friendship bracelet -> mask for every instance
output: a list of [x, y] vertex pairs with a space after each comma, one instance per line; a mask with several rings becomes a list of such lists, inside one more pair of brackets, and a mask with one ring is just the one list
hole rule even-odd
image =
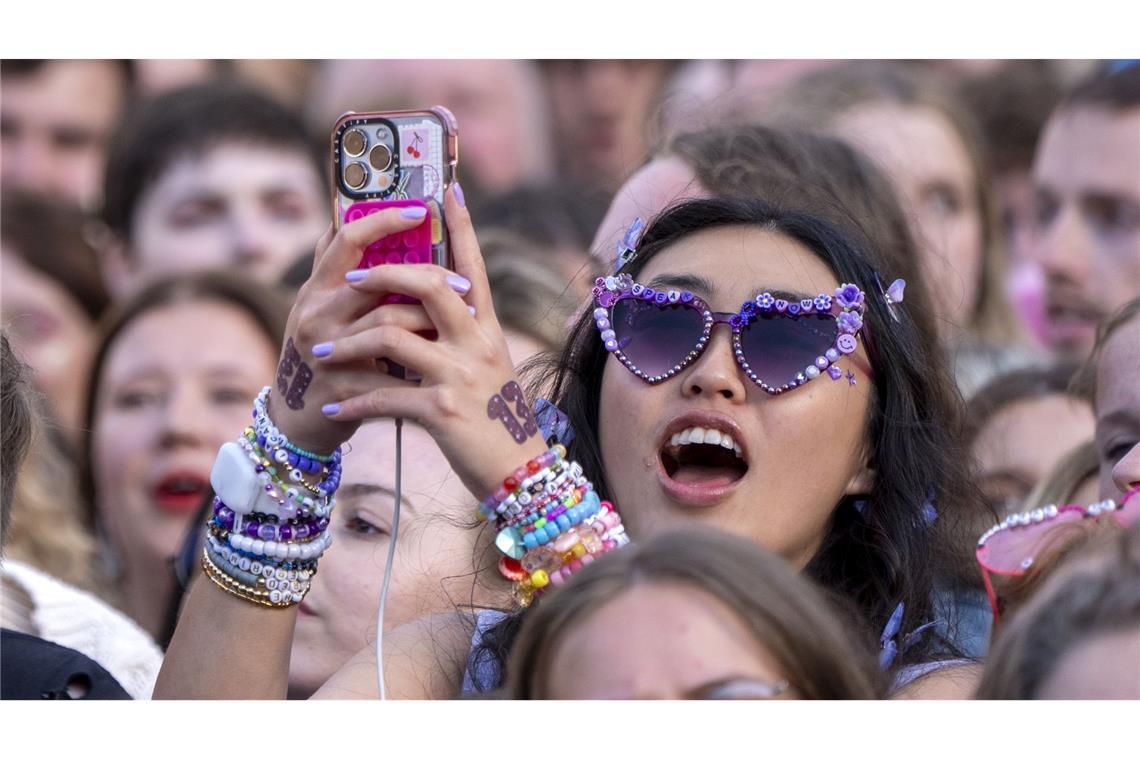
[[[331, 544], [330, 517], [341, 476], [341, 449], [323, 457], [291, 445], [286, 436], [275, 426], [266, 411], [270, 388], [265, 387], [254, 402], [253, 422], [236, 441], [222, 445], [210, 477], [216, 496], [207, 524], [208, 533], [202, 559], [203, 570], [213, 583], [234, 596], [263, 606], [285, 607], [300, 603], [308, 592], [319, 559]], [[315, 485], [305, 478], [318, 474], [322, 480]]]
[[515, 583], [515, 600], [526, 607], [548, 587], [561, 585], [575, 572], [601, 555], [629, 542], [620, 518], [611, 503], [600, 500], [578, 463], [567, 461], [564, 447], [558, 446], [529, 461], [505, 479], [499, 488], [479, 504], [479, 514], [489, 520], [494, 518], [498, 531], [494, 544], [504, 555], [499, 562], [500, 574]]

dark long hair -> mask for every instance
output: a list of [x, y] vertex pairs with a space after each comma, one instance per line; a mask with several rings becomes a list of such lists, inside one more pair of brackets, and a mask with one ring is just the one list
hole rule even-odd
[[[934, 335], [903, 313], [896, 323], [878, 293], [872, 254], [852, 244], [835, 226], [806, 213], [776, 210], [760, 201], [712, 199], [686, 202], [665, 211], [647, 228], [636, 257], [621, 270], [635, 277], [655, 255], [685, 237], [702, 230], [733, 225], [749, 225], [779, 232], [805, 245], [830, 267], [839, 281], [857, 283], [868, 295], [865, 319], [875, 347], [869, 353], [874, 376], [872, 406], [866, 426], [876, 481], [860, 510], [851, 496], [839, 503], [821, 548], [805, 569], [807, 575], [852, 604], [875, 635], [882, 631], [899, 602], [905, 604], [900, 631], [907, 632], [935, 618], [934, 593], [936, 584], [945, 589], [976, 588], [979, 582], [972, 555], [975, 526], [985, 522], [985, 506], [969, 480], [968, 459], [960, 443], [962, 403]], [[590, 310], [584, 310], [570, 332], [564, 351], [539, 370], [533, 392], [548, 397], [565, 412], [576, 434], [567, 448], [604, 499], [612, 494], [600, 451], [598, 427], [602, 378], [608, 354], [598, 339]], [[895, 658], [898, 666], [958, 653], [946, 636], [932, 632]], [[503, 659], [518, 623], [510, 622], [486, 637], [485, 649], [475, 651], [475, 659]], [[956, 620], [947, 620], [947, 627], [952, 633]], [[932, 524], [930, 505], [938, 513]]]

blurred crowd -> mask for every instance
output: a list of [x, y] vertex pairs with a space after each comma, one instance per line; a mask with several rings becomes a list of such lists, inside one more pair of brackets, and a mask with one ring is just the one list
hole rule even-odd
[[[342, 112], [447, 106], [459, 122], [459, 176], [513, 363], [520, 368], [561, 350], [598, 277], [613, 274], [630, 227], [690, 198], [753, 199], [822, 217], [874, 249], [884, 282], [906, 279], [905, 313], [949, 367], [962, 422], [949, 431], [961, 442], [978, 510], [958, 527], [963, 557], [990, 526], [1028, 509], [1115, 501], [1124, 529], [1084, 531], [1035, 556], [1031, 575], [974, 565], [963, 574], [975, 623], [954, 654], [979, 670], [955, 696], [995, 698], [1140, 696], [1140, 495], [1129, 500], [1140, 480], [1140, 67], [1129, 61], [506, 60], [4, 60], [0, 66], [0, 313], [4, 334], [2, 628], [79, 653], [92, 680], [43, 694], [150, 697], [202, 549], [193, 539], [210, 506], [212, 467], [220, 446], [249, 424], [250, 402], [275, 375], [291, 305], [309, 276], [333, 206], [329, 133]], [[650, 688], [639, 696], [780, 696], [874, 698], [893, 692], [876, 661], [917, 625], [874, 632], [867, 653], [846, 635], [845, 612], [815, 583], [748, 541], [703, 530], [634, 542], [537, 606], [516, 644], [501, 695], [523, 698], [612, 696], [621, 690], [606, 681], [627, 667], [679, 681], [687, 668], [683, 640], [637, 657], [636, 644], [667, 628], [670, 613], [695, 622], [687, 634], [730, 662], [742, 637], [758, 639], [776, 676], [764, 688]], [[331, 533], [337, 536], [298, 620], [288, 670], [289, 696], [310, 697], [371, 639], [392, 515], [393, 421], [380, 419], [353, 434]], [[413, 484], [398, 541], [386, 620], [393, 628], [445, 613], [459, 603], [509, 609], [502, 590], [473, 589], [463, 530], [482, 494], [470, 494], [426, 428], [411, 424], [404, 430], [403, 481]], [[560, 676], [576, 650], [603, 642], [613, 661]], [[640, 596], [620, 592], [643, 577], [660, 581]], [[16, 644], [6, 636], [1, 655], [8, 678]], [[914, 411], [920, 422], [940, 408]]]

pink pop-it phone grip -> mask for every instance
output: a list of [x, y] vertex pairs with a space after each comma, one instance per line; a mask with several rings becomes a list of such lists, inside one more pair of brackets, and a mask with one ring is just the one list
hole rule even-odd
[[[432, 263], [431, 214], [426, 203], [420, 200], [364, 201], [355, 203], [346, 210], [344, 220], [346, 224], [386, 208], [420, 207], [428, 211], [423, 223], [409, 230], [384, 237], [376, 241], [365, 249], [359, 267], [364, 268], [390, 264]], [[382, 304], [399, 303], [418, 303], [416, 299], [400, 294], [390, 294], [382, 300]]]

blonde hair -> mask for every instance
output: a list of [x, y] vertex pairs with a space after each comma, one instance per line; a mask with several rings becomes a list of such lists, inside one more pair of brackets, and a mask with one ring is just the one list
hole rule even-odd
[[1024, 502], [1026, 507], [1031, 508], [1048, 504], [1061, 505], [1071, 503], [1076, 493], [1085, 481], [1097, 475], [1099, 466], [1098, 454], [1094, 441], [1090, 440], [1075, 447], [1057, 462], [1049, 473], [1038, 483]]
[[86, 527], [77, 487], [74, 467], [60, 448], [43, 429], [42, 423], [34, 431], [32, 443], [16, 484], [10, 526], [5, 551], [6, 557], [24, 562], [72, 586], [92, 592], [108, 601], [113, 600], [110, 588], [98, 556], [98, 544], [92, 532]]
[[107, 590], [97, 562], [97, 543], [86, 527], [81, 514], [74, 467], [58, 438], [52, 435], [42, 397], [30, 386], [27, 367], [14, 355], [5, 332], [2, 336], [3, 392], [3, 504], [2, 533], [4, 556], [27, 563], [69, 584], [103, 595]]
[[547, 351], [560, 351], [566, 338], [566, 326], [576, 306], [575, 295], [565, 284], [565, 278], [554, 269], [549, 259], [550, 253], [535, 251], [536, 244], [506, 230], [493, 229], [479, 236], [496, 315], [503, 326], [517, 331], [535, 340]]

